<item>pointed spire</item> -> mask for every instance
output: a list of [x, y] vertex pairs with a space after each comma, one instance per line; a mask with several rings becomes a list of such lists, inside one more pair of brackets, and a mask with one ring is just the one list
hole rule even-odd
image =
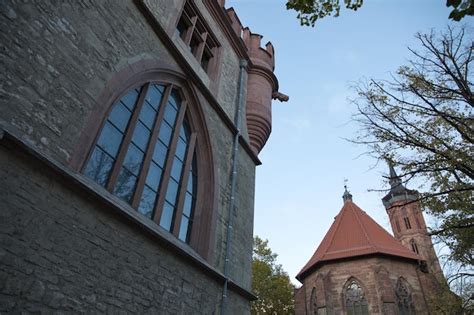
[[342, 197], [345, 204], [348, 201], [352, 201], [352, 196], [349, 192], [347, 188], [347, 179], [343, 180], [345, 181], [344, 189], [345, 189], [344, 193]]
[[401, 178], [396, 174], [394, 167], [392, 162], [388, 161], [389, 171], [389, 182], [391, 186], [391, 188], [394, 188], [402, 184]]
[[418, 196], [418, 192], [415, 190], [410, 190], [406, 188], [403, 184], [401, 177], [396, 174], [392, 161], [387, 161], [389, 168], [389, 181], [391, 188], [387, 195], [382, 198], [383, 204], [387, 210], [395, 201], [400, 200], [405, 200], [403, 201], [412, 200], [417, 200]]

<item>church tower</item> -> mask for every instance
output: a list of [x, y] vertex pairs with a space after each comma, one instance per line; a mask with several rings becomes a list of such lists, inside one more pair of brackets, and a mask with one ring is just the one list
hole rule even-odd
[[408, 189], [402, 184], [402, 180], [396, 173], [393, 166], [389, 164], [389, 182], [391, 187], [389, 192], [386, 196], [382, 198], [383, 203], [389, 217], [392, 229], [394, 235], [405, 247], [419, 255], [426, 261], [426, 271], [430, 274], [434, 275], [440, 284], [445, 282], [443, 274], [429, 234], [428, 233], [423, 214], [418, 200], [419, 196], [417, 191]]

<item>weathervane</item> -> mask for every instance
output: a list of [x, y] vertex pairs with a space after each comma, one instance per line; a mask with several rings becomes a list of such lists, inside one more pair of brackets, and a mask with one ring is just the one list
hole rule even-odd
[[344, 186], [345, 192], [344, 190], [343, 198], [344, 202], [348, 201], [352, 201], [352, 196], [349, 192], [347, 188], [348, 179], [344, 178]]

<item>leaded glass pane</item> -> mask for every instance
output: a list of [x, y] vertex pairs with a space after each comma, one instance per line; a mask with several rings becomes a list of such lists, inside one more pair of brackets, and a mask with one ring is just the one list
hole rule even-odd
[[178, 236], [181, 240], [186, 242], [187, 240], [188, 228], [189, 224], [189, 220], [185, 217], [183, 217], [181, 221], [180, 229], [179, 232], [179, 236]]
[[131, 112], [134, 108], [139, 94], [139, 90], [133, 90], [128, 93], [118, 102], [114, 104], [109, 116], [102, 129], [94, 149], [84, 171], [85, 175], [91, 178], [101, 185], [106, 186], [113, 164], [118, 153], [126, 130], [130, 120]]
[[143, 151], [145, 152], [149, 141], [150, 135], [150, 131], [146, 128], [144, 124], [139, 121], [136, 126], [133, 134], [132, 141], [134, 143]]
[[117, 103], [113, 108], [111, 112], [109, 117], [109, 121], [123, 133], [125, 132], [127, 126], [131, 116], [131, 112], [121, 103]]
[[170, 178], [167, 189], [166, 196], [166, 200], [172, 204], [173, 205], [175, 205], [179, 186], [177, 182], [174, 179]]
[[173, 163], [171, 171], [171, 176], [177, 181], [179, 181], [181, 177], [181, 175], [183, 164], [176, 156], [173, 161]]
[[163, 167], [164, 165], [167, 154], [168, 148], [159, 140], [158, 140], [155, 146], [152, 160], [157, 163], [159, 166]]
[[191, 212], [192, 208], [192, 204], [193, 200], [192, 195], [188, 192], [187, 191], [185, 197], [184, 201], [183, 210], [183, 215], [190, 217]]
[[171, 125], [174, 125], [177, 114], [177, 110], [173, 107], [171, 106], [167, 106], [165, 110], [164, 118], [166, 122], [167, 122]]
[[157, 109], [158, 111], [161, 100], [164, 89], [164, 88], [165, 87], [154, 84], [150, 86], [150, 87], [146, 97], [146, 102], [148, 102], [156, 111]]
[[169, 231], [171, 230], [171, 225], [173, 220], [174, 210], [174, 206], [173, 206], [167, 202], [165, 202], [164, 205], [160, 221], [160, 226], [164, 228]]
[[170, 97], [168, 102], [177, 110], [179, 109], [179, 105], [181, 102], [181, 98], [179, 94], [176, 90], [172, 90]]
[[111, 123], [107, 121], [102, 131], [97, 144], [99, 146], [107, 153], [114, 158], [116, 157], [121, 144], [123, 138], [123, 134], [115, 127]]
[[172, 133], [172, 127], [170, 126], [165, 122], [163, 122], [160, 127], [159, 135], [159, 139], [167, 146], [169, 146]]
[[120, 171], [116, 185], [115, 184], [114, 194], [124, 200], [130, 203], [134, 192], [137, 179], [134, 175], [122, 167]]
[[122, 96], [121, 102], [131, 111], [133, 111], [139, 94], [139, 90], [138, 89], [134, 89], [128, 93], [123, 97]]
[[98, 147], [96, 146], [85, 169], [84, 174], [95, 181], [100, 185], [105, 186], [108, 180], [109, 174], [114, 162], [114, 161], [111, 157]]
[[153, 162], [151, 162], [149, 170], [147, 175], [146, 182], [153, 190], [158, 191], [158, 187], [160, 183], [162, 172], [162, 168]]
[[147, 103], [145, 103], [141, 111], [139, 118], [142, 123], [150, 130], [152, 130], [154, 122], [155, 122], [156, 114], [157, 114], [155, 110]]
[[186, 155], [187, 141], [186, 143], [183, 139], [179, 138], [177, 145], [176, 152], [176, 156], [182, 161], [184, 161], [185, 153]]
[[124, 167], [126, 167], [128, 171], [129, 171], [135, 175], [138, 176], [138, 175], [140, 171], [142, 162], [144, 157], [144, 153], [136, 146], [132, 143], [129, 147], [123, 163]]
[[139, 206], [138, 210], [139, 212], [147, 217], [151, 218], [152, 216], [155, 203], [157, 194], [151, 188], [146, 185], [145, 184], [143, 191], [143, 192]]

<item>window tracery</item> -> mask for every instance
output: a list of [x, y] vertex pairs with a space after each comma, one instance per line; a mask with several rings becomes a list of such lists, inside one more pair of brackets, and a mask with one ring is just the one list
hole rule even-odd
[[316, 288], [313, 288], [312, 290], [310, 302], [311, 303], [310, 308], [311, 306], [311, 314], [316, 315], [318, 314], [317, 298], [316, 293]]
[[404, 279], [400, 278], [397, 282], [396, 292], [398, 308], [399, 312], [400, 315], [410, 315], [415, 314], [413, 307], [413, 303], [410, 291], [408, 287], [408, 285]]
[[344, 294], [345, 299], [346, 313], [349, 315], [368, 315], [368, 306], [363, 289], [360, 285], [355, 279], [351, 279], [345, 287]]

